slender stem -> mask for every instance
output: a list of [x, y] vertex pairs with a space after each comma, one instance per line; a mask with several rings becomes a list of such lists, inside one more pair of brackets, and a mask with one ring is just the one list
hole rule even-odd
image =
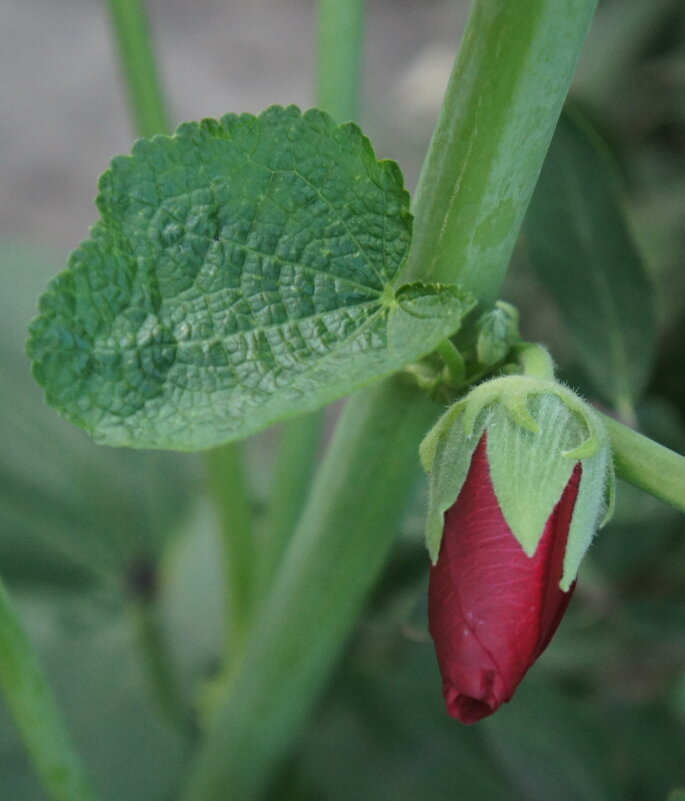
[[169, 125], [167, 111], [157, 74], [147, 15], [143, 0], [109, 0], [109, 4], [113, 26], [118, 44], [123, 72], [136, 129], [139, 136], [150, 137], [156, 134], [169, 132]]
[[5, 699], [40, 779], [49, 797], [58, 801], [94, 801], [97, 797], [89, 782], [84, 768], [74, 748], [45, 677], [13, 608], [4, 587], [0, 582], [0, 685], [5, 695]]
[[184, 706], [175, 670], [171, 669], [172, 661], [167, 641], [160, 618], [158, 606], [153, 599], [143, 599], [131, 606], [139, 634], [143, 654], [147, 664], [147, 676], [150, 682], [150, 686], [160, 711], [171, 725], [181, 731], [189, 732], [192, 721]]
[[219, 517], [224, 565], [226, 605], [225, 646], [228, 659], [235, 662], [242, 651], [248, 631], [255, 598], [255, 583], [257, 579], [257, 551], [253, 528], [253, 515], [247, 478], [245, 469], [242, 443], [230, 443], [206, 452], [206, 465], [210, 489]]
[[183, 798], [187, 801], [224, 801], [229, 786], [231, 801], [261, 798], [275, 768], [292, 745], [293, 733], [299, 729], [318, 695], [356, 620], [368, 591], [380, 571], [395, 537], [418, 473], [418, 443], [440, 409], [399, 377], [382, 383], [355, 395], [345, 408], [293, 540], [276, 575], [273, 588], [255, 621], [248, 647], [193, 770]]
[[685, 513], [685, 457], [657, 443], [609, 417], [601, 415], [610, 436], [617, 475], [622, 479], [657, 497]]
[[339, 122], [358, 119], [362, 61], [364, 0], [320, 0], [318, 15], [318, 52], [316, 97], [318, 106], [328, 112]]
[[260, 571], [260, 586], [265, 593], [271, 582], [272, 577], [292, 535], [306, 499], [314, 473], [318, 456], [322, 429], [325, 418], [323, 412], [301, 416], [289, 421], [282, 426], [274, 470], [273, 487], [270, 495], [262, 547]]
[[477, 0], [473, 3], [461, 47], [415, 195], [415, 222], [413, 240], [404, 279], [455, 282], [472, 291], [484, 306], [495, 300], [567, 92], [597, 0]]

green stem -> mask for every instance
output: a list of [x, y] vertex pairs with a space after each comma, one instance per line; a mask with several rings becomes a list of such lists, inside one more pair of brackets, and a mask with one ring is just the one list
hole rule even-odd
[[139, 136], [148, 137], [169, 131], [169, 122], [163, 94], [158, 80], [147, 15], [143, 0], [109, 0], [111, 17], [119, 49], [121, 62], [136, 130]]
[[657, 497], [685, 513], [685, 457], [657, 443], [609, 417], [602, 415], [603, 421], [609, 433], [618, 477]]
[[253, 528], [253, 517], [241, 443], [230, 443], [207, 452], [205, 457], [210, 489], [219, 518], [224, 566], [226, 611], [225, 634], [225, 648], [228, 660], [235, 662], [242, 652], [249, 628], [255, 597], [255, 585], [257, 578], [257, 551]]
[[5, 695], [5, 700], [23, 740], [36, 771], [48, 795], [56, 801], [94, 801], [97, 797], [91, 786], [81, 762], [73, 746], [50, 689], [26, 635], [11, 605], [4, 586], [0, 582], [0, 685]]
[[318, 15], [318, 53], [316, 103], [319, 107], [331, 114], [336, 121], [341, 122], [358, 119], [362, 61], [364, 0], [320, 0]]
[[452, 73], [441, 113], [415, 195], [415, 221], [412, 247], [403, 279], [459, 283], [473, 292], [482, 304], [488, 305], [495, 301], [569, 86], [597, 0], [477, 0], [473, 3], [461, 47]]
[[150, 687], [160, 711], [170, 724], [182, 732], [190, 732], [191, 720], [183, 703], [168, 644], [159, 614], [159, 608], [153, 599], [144, 599], [133, 603], [132, 609], [147, 668], [146, 672], [150, 683]]
[[307, 496], [316, 465], [325, 415], [318, 412], [299, 417], [284, 423], [281, 430], [265, 527], [260, 560], [260, 586], [263, 594], [267, 591], [274, 573], [293, 533]]
[[293, 736], [305, 720], [343, 646], [392, 545], [418, 473], [418, 443], [440, 409], [398, 377], [356, 394], [345, 408], [302, 517], [265, 604], [255, 620], [248, 647], [193, 770], [183, 798], [187, 801], [224, 801], [229, 786], [231, 801], [261, 798], [276, 767], [292, 745]]

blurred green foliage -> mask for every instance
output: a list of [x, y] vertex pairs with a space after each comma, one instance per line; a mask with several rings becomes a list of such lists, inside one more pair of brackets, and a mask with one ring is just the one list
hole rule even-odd
[[[553, 644], [528, 676], [512, 702], [482, 724], [467, 729], [446, 716], [425, 619], [426, 557], [422, 542], [422, 487], [389, 565], [302, 741], [297, 744], [268, 796], [273, 801], [332, 801], [358, 799], [493, 801], [637, 801], [682, 798], [685, 785], [685, 522], [680, 514], [627, 485], [620, 485], [616, 517], [597, 539], [583, 566], [574, 600]], [[0, 568], [50, 678], [75, 739], [103, 797], [112, 801], [167, 801], [192, 748], [193, 726], [177, 731], [163, 714], [140, 640], [140, 611], [152, 609], [167, 640], [183, 706], [192, 714], [216, 665], [221, 645], [222, 592], [214, 516], [203, 493], [200, 466], [193, 456], [100, 449], [46, 408], [23, 355], [23, 338], [40, 289], [62, 264], [29, 248], [4, 244], [0, 250], [0, 403]], [[609, 145], [627, 188], [623, 201], [657, 294], [658, 354], [635, 412], [645, 432], [679, 451], [685, 447], [685, 79], [685, 7], [681, 0], [609, 0], [601, 4], [577, 82], [576, 98]], [[549, 344], [563, 376], [593, 400], [602, 397], [570, 340], [562, 318], [527, 262], [526, 249], [519, 249], [503, 296], [520, 308], [523, 336]], [[45, 800], [0, 700], [0, 798], [12, 801]], [[268, 492], [269, 438], [250, 443], [258, 513]]]

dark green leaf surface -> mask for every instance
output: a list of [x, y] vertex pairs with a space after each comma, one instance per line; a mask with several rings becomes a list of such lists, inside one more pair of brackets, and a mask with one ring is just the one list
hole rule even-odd
[[649, 375], [655, 349], [655, 326], [652, 287], [624, 217], [614, 171], [603, 144], [585, 122], [574, 114], [565, 113], [560, 120], [526, 218], [525, 233], [531, 260], [541, 281], [551, 294], [576, 345], [577, 356], [598, 390], [620, 411], [629, 411], [642, 390]]
[[552, 686], [537, 681], [530, 675], [519, 687], [513, 700], [481, 725], [482, 731], [490, 745], [492, 754], [529, 801], [617, 801], [625, 797], [616, 776], [606, 767], [613, 764], [611, 729], [590, 704], [571, 703], [566, 697]]
[[[395, 659], [380, 665], [376, 672], [354, 670], [348, 663], [339, 676], [332, 694], [308, 731], [302, 751], [300, 770], [328, 801], [348, 801], [352, 799], [390, 799], [400, 801], [519, 801], [523, 798], [483, 746], [479, 728], [461, 726], [447, 716], [440, 692], [440, 683], [432, 647], [426, 642], [409, 646], [400, 640], [393, 652]], [[382, 631], [383, 643], [387, 646], [389, 631]]]
[[131, 157], [118, 157], [101, 179], [97, 203], [102, 219], [93, 227], [91, 238], [72, 254], [68, 269], [57, 277], [40, 301], [41, 316], [32, 324], [29, 348], [35, 375], [53, 406], [104, 444], [195, 450], [247, 435], [279, 419], [323, 405], [430, 352], [439, 340], [455, 331], [468, 304], [454, 289], [416, 286], [396, 296], [391, 285], [407, 253], [411, 235], [409, 201], [396, 163], [376, 160], [369, 142], [353, 124], [338, 127], [323, 112], [273, 107], [258, 117], [243, 115], [182, 125], [174, 136], [137, 141]]

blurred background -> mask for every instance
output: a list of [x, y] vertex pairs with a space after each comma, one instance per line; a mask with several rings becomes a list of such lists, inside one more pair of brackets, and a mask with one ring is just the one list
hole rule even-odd
[[[145, 604], [153, 596], [189, 704], [214, 668], [220, 651], [222, 602], [213, 511], [203, 492], [202, 465], [193, 456], [100, 449], [47, 408], [30, 375], [22, 344], [38, 296], [97, 217], [92, 203], [98, 177], [114, 154], [128, 152], [134, 138], [104, 2], [93, 0], [2, 0], [0, 7], [0, 492], [0, 569], [51, 679], [67, 720], [104, 797], [121, 801], [166, 801], [178, 780], [187, 746], [158, 708], [140, 646]], [[662, 503], [621, 484], [615, 521], [600, 535], [583, 567], [574, 602], [553, 644], [526, 679], [513, 702], [473, 729], [447, 718], [425, 622], [427, 562], [422, 543], [422, 484], [417, 484], [416, 501], [391, 560], [313, 718], [268, 797], [277, 801], [373, 799], [595, 801], [664, 799], [685, 781], [685, 519]], [[618, 175], [625, 212], [655, 292], [657, 327], [644, 392], [634, 411], [643, 429], [665, 444], [685, 453], [685, 7], [681, 0], [606, 0], [601, 3], [575, 82], [573, 98], [604, 139]], [[315, 4], [309, 0], [149, 0], [151, 22], [173, 123], [243, 111], [258, 112], [273, 103], [312, 105], [315, 56]], [[461, 0], [372, 0], [368, 3], [362, 123], [380, 155], [399, 161], [410, 188], [416, 183], [469, 6]], [[524, 337], [549, 343], [565, 377], [600, 405], [610, 403], [573, 344], [549, 287], [539, 280], [523, 241], [502, 295], [521, 309]], [[0, 798], [10, 801], [45, 801], [0, 699]], [[268, 432], [250, 442], [252, 486], [257, 510], [268, 500], [272, 435]]]

